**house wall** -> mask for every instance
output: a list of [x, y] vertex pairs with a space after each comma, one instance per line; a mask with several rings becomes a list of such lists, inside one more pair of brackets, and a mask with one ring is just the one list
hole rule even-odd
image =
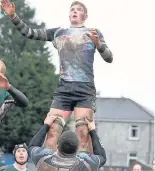
[[[129, 127], [130, 127], [132, 123], [124, 122], [111, 122], [106, 121], [102, 122], [98, 122], [97, 124], [97, 128], [98, 134], [100, 138], [104, 145], [107, 152], [107, 165], [116, 165], [127, 166], [128, 162], [128, 157], [129, 153], [133, 152], [137, 152], [137, 155], [138, 159], [144, 161], [145, 163], [149, 163], [152, 159], [153, 153], [153, 148], [154, 130], [152, 125], [151, 128], [151, 136], [150, 133], [150, 125], [147, 123], [134, 123], [135, 125], [139, 125], [140, 130], [139, 135], [139, 140], [130, 140], [129, 137]], [[151, 149], [150, 147], [149, 145], [151, 145]], [[150, 139], [150, 144], [149, 142]]]

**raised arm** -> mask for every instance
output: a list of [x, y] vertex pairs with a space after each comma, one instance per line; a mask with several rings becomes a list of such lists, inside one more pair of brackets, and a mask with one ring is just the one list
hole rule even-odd
[[[5, 89], [12, 97], [14, 101], [14, 104], [19, 107], [27, 107], [29, 102], [26, 96], [20, 91], [14, 87], [10, 84], [9, 83], [8, 79], [1, 73], [0, 74], [0, 88]], [[7, 102], [4, 104], [8, 104]], [[5, 99], [8, 100], [10, 99]]]
[[9, 90], [8, 88], [8, 91], [11, 95], [13, 97], [15, 105], [19, 107], [23, 107], [23, 108], [28, 106], [29, 102], [28, 98], [20, 91], [11, 85], [10, 88]]
[[16, 11], [15, 4], [10, 2], [10, 0], [2, 0], [1, 2], [3, 11], [9, 16], [15, 26], [22, 35], [27, 38], [36, 40], [49, 41], [53, 41], [55, 32], [58, 28], [48, 29], [49, 30], [41, 29], [33, 29], [27, 26], [19, 17], [16, 13]]
[[51, 126], [53, 122], [56, 118], [56, 116], [53, 116], [47, 115], [46, 120], [45, 118], [44, 125], [42, 127], [35, 136], [34, 136], [29, 144], [29, 150], [28, 150], [30, 158], [31, 158], [35, 165], [36, 165], [41, 158], [48, 155], [53, 154], [52, 150], [50, 149], [49, 149], [42, 147], [43, 143], [45, 139], [46, 135], [50, 128], [50, 124]]
[[[0, 108], [0, 122], [3, 119], [5, 115], [12, 105], [15, 105], [19, 107], [23, 107], [23, 108], [28, 106], [29, 101], [25, 95], [21, 92], [15, 88], [11, 85], [10, 86], [8, 90], [7, 89], [8, 93], [7, 93], [8, 95], [6, 99], [9, 99], [4, 101], [4, 102]], [[0, 86], [1, 88], [1, 84], [0, 82]]]

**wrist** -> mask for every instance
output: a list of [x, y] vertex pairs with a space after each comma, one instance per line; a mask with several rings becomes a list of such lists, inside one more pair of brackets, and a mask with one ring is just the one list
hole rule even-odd
[[13, 20], [16, 16], [16, 12], [15, 12], [10, 15], [8, 16]]
[[49, 125], [50, 127], [50, 124], [46, 122], [44, 122], [45, 125]]
[[12, 85], [10, 84], [8, 84], [6, 88], [7, 91], [11, 89]]
[[50, 129], [50, 125], [46, 123], [44, 123], [43, 127], [45, 127], [49, 130]]
[[97, 49], [101, 49], [102, 47], [102, 43], [100, 41], [96, 44], [97, 48]]
[[95, 128], [91, 128], [90, 130], [89, 128], [89, 132], [93, 131], [94, 129], [95, 131]]
[[99, 52], [100, 53], [104, 53], [105, 49], [105, 48], [104, 44], [100, 44], [102, 45], [98, 45], [100, 46], [98, 47], [97, 48]]
[[47, 125], [45, 126], [50, 127], [50, 124], [48, 123], [44, 123], [44, 125]]

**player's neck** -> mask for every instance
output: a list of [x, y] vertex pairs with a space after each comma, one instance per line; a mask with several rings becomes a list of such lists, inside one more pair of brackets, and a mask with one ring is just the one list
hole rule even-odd
[[16, 162], [14, 164], [15, 169], [16, 167], [18, 171], [19, 169], [24, 170], [26, 169], [26, 163], [23, 165], [21, 165]]
[[73, 24], [71, 23], [70, 27], [73, 28], [78, 28], [85, 27], [84, 24], [85, 23], [77, 24]]

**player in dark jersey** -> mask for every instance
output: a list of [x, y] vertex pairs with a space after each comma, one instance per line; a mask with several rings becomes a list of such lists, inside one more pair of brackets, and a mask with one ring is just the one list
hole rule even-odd
[[26, 144], [24, 143], [25, 144], [20, 144], [16, 145], [13, 151], [14, 157], [15, 157], [15, 161], [13, 165], [9, 165], [0, 167], [0, 171], [31, 171], [27, 168], [26, 164], [27, 166], [28, 158], [28, 149]]
[[0, 121], [2, 120], [9, 108], [13, 105], [15, 105], [19, 107], [27, 107], [28, 105], [28, 100], [26, 96], [21, 92], [11, 85], [5, 75], [6, 69], [6, 67], [4, 63], [0, 60]]
[[[22, 35], [27, 38], [37, 40], [48, 41], [52, 42], [54, 46], [58, 51], [60, 59], [60, 81], [58, 86], [54, 94], [53, 100], [50, 111], [51, 115], [58, 115], [62, 117], [66, 121], [67, 121], [73, 110], [74, 114], [76, 123], [76, 132], [80, 141], [80, 147], [79, 147], [81, 151], [88, 151], [88, 140], [89, 136], [87, 126], [84, 120], [86, 116], [93, 120], [93, 113], [95, 112], [96, 92], [94, 81], [94, 72], [93, 70], [94, 54], [97, 49], [101, 56], [107, 63], [111, 63], [113, 59], [112, 54], [105, 42], [104, 38], [101, 32], [97, 29], [93, 29], [87, 28], [84, 24], [88, 16], [86, 7], [83, 3], [76, 1], [71, 4], [69, 17], [70, 21], [70, 28], [65, 28], [41, 29], [33, 29], [27, 26], [19, 17], [16, 13], [15, 4], [10, 2], [9, 0], [2, 0], [2, 8], [7, 15], [9, 16], [15, 26]], [[62, 128], [60, 124], [61, 120], [59, 122], [55, 122], [51, 128], [47, 137], [46, 146], [51, 146], [55, 147], [56, 143], [56, 139], [58, 135], [62, 133]], [[52, 129], [57, 129], [57, 134], [54, 139], [51, 135], [53, 131]]]
[[34, 136], [29, 145], [29, 155], [39, 171], [44, 171], [42, 170], [51, 171], [83, 171], [96, 171], [105, 164], [106, 160], [106, 154], [104, 148], [101, 144], [99, 140], [99, 138], [95, 130], [95, 125], [94, 121], [91, 121], [86, 118], [85, 119], [88, 126], [89, 133], [91, 137], [92, 141], [93, 148], [94, 154], [90, 154], [85, 152], [78, 152], [79, 142], [77, 136], [74, 132], [70, 131], [66, 131], [62, 133], [60, 137], [58, 137], [59, 141], [58, 140], [57, 150], [58, 151], [54, 152], [50, 149], [42, 147], [42, 144], [46, 135], [50, 128], [53, 124], [53, 122], [56, 118], [56, 116], [53, 116], [49, 113], [46, 118], [43, 126], [35, 136]]

